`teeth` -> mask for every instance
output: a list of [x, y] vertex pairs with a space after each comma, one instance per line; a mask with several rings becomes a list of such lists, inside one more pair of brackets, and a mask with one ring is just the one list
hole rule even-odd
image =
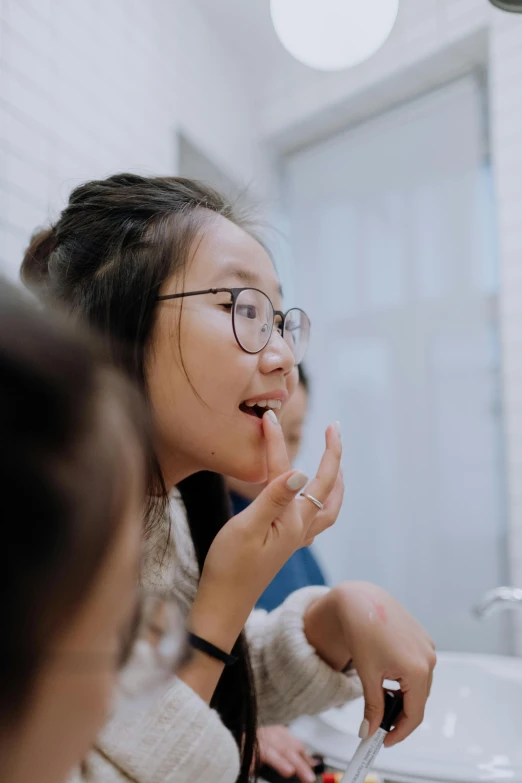
[[251, 401], [245, 401], [245, 405], [251, 408], [257, 406], [263, 408], [267, 407], [273, 409], [281, 409], [283, 403], [279, 400], [275, 400], [267, 399], [269, 400]]

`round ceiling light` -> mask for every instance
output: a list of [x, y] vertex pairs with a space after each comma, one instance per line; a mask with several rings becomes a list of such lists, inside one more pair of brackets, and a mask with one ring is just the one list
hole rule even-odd
[[327, 71], [341, 70], [359, 64], [373, 55], [384, 43], [391, 33], [398, 14], [399, 0], [271, 0], [271, 15], [275, 30], [283, 46], [299, 61], [315, 69]]

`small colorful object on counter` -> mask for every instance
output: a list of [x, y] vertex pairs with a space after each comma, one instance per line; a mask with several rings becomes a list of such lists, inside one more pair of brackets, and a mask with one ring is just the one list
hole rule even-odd
[[335, 772], [324, 772], [322, 778], [322, 783], [341, 783], [343, 773]]
[[[321, 776], [322, 783], [342, 783], [343, 773], [341, 772], [326, 772]], [[381, 783], [380, 779], [377, 775], [372, 773], [368, 775], [365, 779], [364, 783]]]

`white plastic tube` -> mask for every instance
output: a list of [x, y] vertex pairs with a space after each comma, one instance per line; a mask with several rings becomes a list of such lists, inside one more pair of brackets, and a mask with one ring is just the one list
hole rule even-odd
[[342, 783], [363, 783], [371, 766], [378, 754], [383, 744], [388, 732], [381, 728], [370, 738], [361, 741], [342, 779]]
[[342, 783], [363, 783], [371, 766], [378, 754], [382, 746], [387, 735], [394, 725], [402, 709], [403, 703], [401, 692], [385, 691], [385, 708], [383, 720], [380, 727], [373, 736], [361, 741], [342, 779]]

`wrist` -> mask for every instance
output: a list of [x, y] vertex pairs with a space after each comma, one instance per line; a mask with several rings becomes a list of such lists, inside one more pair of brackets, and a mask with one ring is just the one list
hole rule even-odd
[[221, 600], [214, 592], [213, 596], [201, 594], [199, 589], [187, 620], [188, 630], [221, 649], [225, 653], [230, 654], [243, 628], [247, 618], [234, 612], [230, 611], [230, 602]]
[[220, 648], [196, 634], [189, 632], [188, 635], [188, 642], [191, 648], [201, 652], [226, 666], [234, 665], [238, 660], [237, 656], [227, 653]]
[[194, 650], [188, 661], [181, 667], [177, 673], [178, 677], [205, 701], [210, 704], [216, 687], [225, 668], [223, 663], [208, 656], [202, 652]]
[[346, 638], [344, 624], [341, 619], [342, 597], [335, 587], [325, 595], [312, 602], [307, 608], [304, 615], [304, 631], [308, 641], [322, 659], [332, 668], [337, 671], [343, 671], [347, 666], [351, 657]]

